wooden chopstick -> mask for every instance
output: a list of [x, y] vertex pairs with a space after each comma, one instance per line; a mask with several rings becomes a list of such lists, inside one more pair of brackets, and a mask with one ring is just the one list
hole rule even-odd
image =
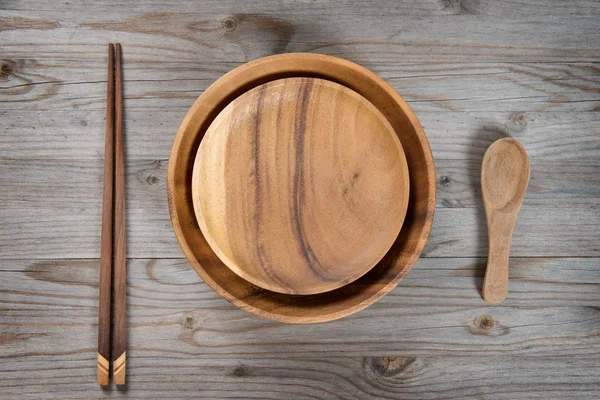
[[98, 334], [98, 383], [106, 386], [109, 382], [110, 341], [111, 315], [111, 288], [113, 233], [112, 229], [113, 207], [113, 181], [114, 159], [115, 87], [114, 78], [114, 45], [108, 44], [108, 66], [106, 112], [106, 120], [103, 193], [102, 214], [101, 243], [99, 303]]
[[[121, 56], [121, 46], [118, 42], [115, 46], [108, 44], [108, 65], [104, 173], [101, 244], [99, 312], [98, 329], [98, 384], [108, 386], [111, 354], [111, 303], [113, 259], [113, 210], [114, 212], [114, 330], [112, 350], [113, 369], [113, 382], [118, 385], [125, 385], [126, 367], [126, 248], [125, 213], [124, 153], [122, 67]], [[114, 188], [114, 208], [113, 205], [113, 184]]]
[[124, 149], [123, 114], [122, 79], [121, 52], [121, 45], [117, 42], [116, 47], [116, 117], [115, 184], [115, 242], [114, 279], [114, 314], [113, 361], [113, 382], [118, 385], [124, 385], [126, 374], [126, 241], [125, 218], [125, 194], [124, 171]]

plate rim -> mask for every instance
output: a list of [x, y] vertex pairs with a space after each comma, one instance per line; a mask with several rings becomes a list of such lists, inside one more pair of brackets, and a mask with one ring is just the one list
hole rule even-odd
[[[364, 275], [372, 268], [379, 263], [392, 246], [400, 231], [406, 215], [410, 193], [409, 187], [410, 181], [408, 165], [404, 151], [396, 131], [379, 109], [368, 100], [350, 88], [334, 82], [320, 78], [284, 78], [265, 83], [246, 91], [227, 105], [212, 122], [206, 131], [195, 157], [192, 176], [192, 198], [196, 219], [202, 233], [212, 250], [226, 266], [239, 276], [249, 282], [264, 289], [279, 293], [291, 295], [305, 295], [325, 293], [351, 283]], [[387, 237], [378, 236], [378, 241], [390, 244], [385, 246], [385, 250], [373, 260], [366, 263], [346, 277], [337, 280], [334, 285], [324, 285], [314, 288], [305, 288], [295, 291], [275, 282], [267, 282], [258, 277], [252, 276], [224, 252], [208, 226], [198, 193], [200, 187], [197, 176], [203, 168], [198, 164], [202, 160], [201, 153], [206, 136], [219, 120], [234, 102], [268, 84], [274, 84], [288, 79], [297, 80], [307, 79], [316, 81], [313, 85], [325, 85], [338, 89], [358, 102], [365, 102], [366, 107], [374, 113], [376, 117], [382, 121], [385, 129], [391, 137], [398, 152], [398, 169], [402, 178], [397, 190], [402, 193], [401, 199], [395, 206], [398, 212], [394, 221], [393, 236]]]

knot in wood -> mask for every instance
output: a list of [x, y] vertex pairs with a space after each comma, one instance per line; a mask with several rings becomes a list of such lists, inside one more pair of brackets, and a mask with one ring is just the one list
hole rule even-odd
[[460, 14], [463, 12], [464, 8], [462, 4], [462, 0], [441, 0], [441, 2], [443, 9], [444, 10], [448, 11], [453, 14]]
[[440, 179], [440, 184], [444, 186], [449, 186], [450, 182], [450, 178], [447, 176], [441, 176]]
[[237, 377], [242, 377], [246, 375], [246, 370], [245, 370], [243, 365], [239, 365], [233, 372], [233, 375]]
[[510, 129], [514, 132], [520, 132], [524, 131], [527, 125], [526, 113], [519, 112], [512, 115], [509, 125], [510, 125]]
[[493, 317], [487, 314], [483, 314], [485, 315], [482, 315], [477, 319], [476, 324], [479, 329], [488, 330], [489, 330], [493, 328], [495, 324]]
[[416, 358], [412, 357], [375, 357], [373, 358], [367, 359], [367, 365], [374, 374], [380, 377], [391, 377], [399, 374], [405, 371], [416, 362]]
[[222, 22], [222, 27], [227, 31], [232, 31], [236, 29], [238, 25], [238, 23], [236, 19], [232, 17], [226, 17]]
[[189, 315], [185, 317], [184, 322], [183, 324], [185, 328], [189, 329], [193, 329], [197, 322], [191, 315]]
[[147, 180], [148, 184], [153, 185], [157, 184], [158, 183], [158, 179], [157, 177], [153, 175], [149, 175], [147, 178]]
[[0, 67], [0, 77], [5, 77], [13, 73], [13, 68], [10, 64], [6, 63], [2, 63]]

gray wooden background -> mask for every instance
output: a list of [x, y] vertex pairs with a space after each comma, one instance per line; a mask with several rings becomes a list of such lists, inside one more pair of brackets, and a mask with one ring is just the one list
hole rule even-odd
[[[0, 1], [0, 398], [191, 398], [286, 399], [469, 398], [498, 399], [535, 398], [599, 398], [600, 387], [600, 1], [560, 0], [249, 1], [219, 0], [175, 2], [144, 0], [119, 4], [108, 1]], [[329, 54], [355, 61], [380, 74], [408, 101], [425, 128], [435, 157], [438, 183], [437, 207], [431, 237], [420, 261], [394, 291], [369, 309], [337, 322], [308, 326], [287, 326], [243, 313], [213, 293], [187, 264], [173, 235], [166, 205], [165, 180], [171, 142], [188, 108], [209, 85], [232, 68], [262, 56], [297, 51]], [[129, 364], [127, 389], [100, 389], [96, 383], [96, 343], [107, 42], [123, 43], [126, 102]], [[522, 141], [531, 158], [531, 180], [513, 239], [509, 297], [499, 306], [487, 307], [479, 295], [486, 261], [487, 234], [479, 186], [480, 160], [489, 143], [507, 135]]]

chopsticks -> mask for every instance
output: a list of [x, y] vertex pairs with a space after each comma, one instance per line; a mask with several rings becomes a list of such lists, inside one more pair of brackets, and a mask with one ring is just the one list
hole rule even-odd
[[[98, 336], [98, 384], [103, 385], [109, 384], [109, 377], [111, 353], [111, 306], [113, 258], [113, 210], [114, 217], [114, 334], [112, 338], [113, 382], [118, 385], [125, 385], [126, 367], [126, 244], [125, 217], [123, 107], [122, 88], [121, 45], [117, 42], [116, 46], [108, 45], [108, 67], [104, 171], [104, 181], [102, 215], [99, 305]], [[113, 202], [113, 188], [115, 197]]]

